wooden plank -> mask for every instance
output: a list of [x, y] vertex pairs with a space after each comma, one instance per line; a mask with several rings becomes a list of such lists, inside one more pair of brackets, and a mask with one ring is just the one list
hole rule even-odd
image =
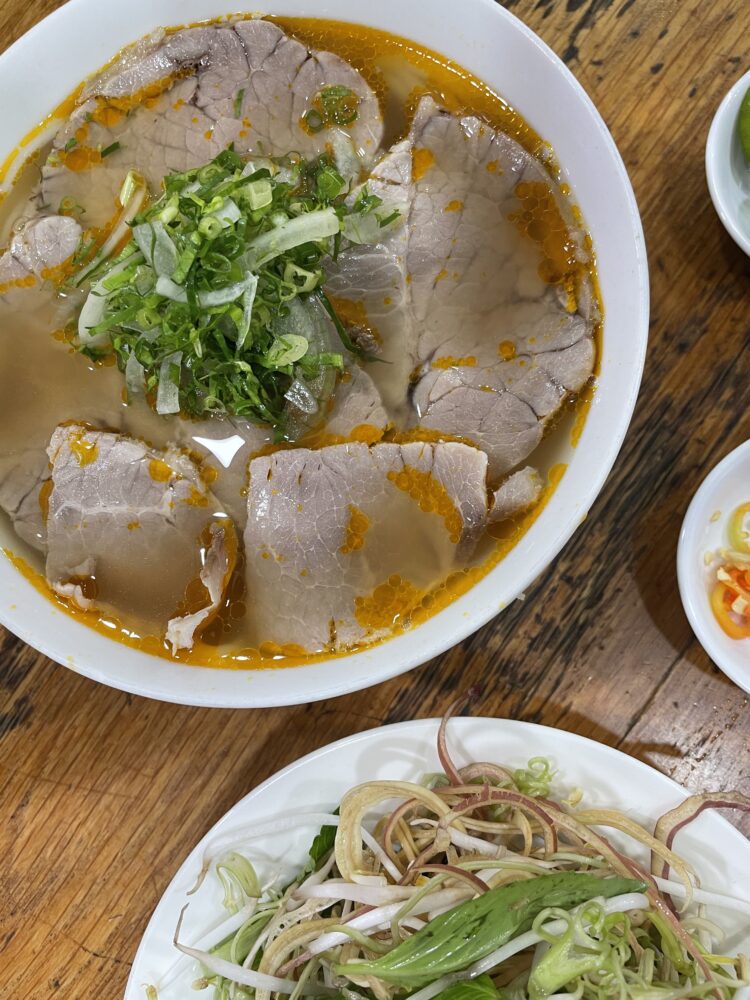
[[[25, 998], [115, 996], [121, 993], [137, 941], [156, 902], [185, 853], [228, 807], [273, 771], [324, 743], [385, 722], [438, 714], [456, 693], [477, 682], [485, 687], [481, 712], [550, 724], [604, 741], [653, 764], [694, 788], [750, 787], [748, 698], [711, 665], [694, 640], [679, 603], [673, 562], [679, 526], [690, 497], [709, 468], [748, 434], [742, 404], [750, 375], [748, 297], [749, 262], [724, 232], [709, 202], [703, 171], [703, 148], [709, 121], [725, 90], [748, 65], [742, 42], [750, 33], [750, 5], [734, 0], [506, 0], [506, 4], [564, 57], [596, 102], [622, 150], [642, 210], [652, 269], [651, 344], [639, 406], [615, 471], [589, 516], [559, 559], [527, 594], [477, 635], [420, 670], [371, 690], [319, 705], [264, 712], [209, 711], [157, 704], [100, 687], [47, 661], [6, 633], [0, 634], [0, 946], [6, 995]], [[0, 46], [5, 47], [58, 4], [53, 0], [0, 0]]]

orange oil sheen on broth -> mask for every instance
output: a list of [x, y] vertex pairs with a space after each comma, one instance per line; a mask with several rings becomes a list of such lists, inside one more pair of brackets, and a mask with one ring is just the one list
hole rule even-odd
[[[472, 113], [508, 134], [542, 162], [554, 182], [559, 172], [550, 148], [528, 124], [489, 87], [456, 64], [405, 39], [370, 28], [316, 19], [270, 18], [308, 46], [336, 52], [359, 70], [379, 97], [385, 113], [385, 148], [407, 133], [418, 99], [428, 92], [453, 113]], [[35, 567], [6, 551], [6, 555], [37, 588], [76, 619], [123, 644], [157, 656], [195, 665], [238, 669], [298, 666], [336, 656], [345, 656], [353, 650], [307, 654], [293, 644], [260, 643], [257, 649], [242, 642], [242, 622], [251, 596], [245, 592], [244, 553], [239, 551], [220, 611], [204, 628], [193, 649], [173, 655], [161, 638], [141, 634], [112, 617], [74, 609], [55, 595]], [[426, 620], [473, 587], [510, 552], [543, 510], [567, 468], [558, 463], [548, 471], [548, 485], [534, 508], [489, 529], [477, 564], [458, 569], [429, 591], [419, 588], [408, 579], [408, 569], [359, 597], [354, 613], [361, 625], [374, 629], [392, 627], [394, 635]], [[540, 272], [547, 282], [562, 285], [572, 296], [575, 292], [577, 264], [570, 255], [570, 234], [545, 184], [518, 190], [520, 209], [515, 222], [541, 249]], [[372, 444], [377, 440], [405, 441], [471, 440], [427, 430], [380, 429], [363, 425], [346, 438], [327, 434], [324, 425], [301, 441], [300, 446], [318, 448], [351, 440]], [[121, 100], [100, 100], [93, 117], [109, 125], [140, 102], [147, 105], [175, 81], [166, 78], [142, 94]], [[440, 498], [429, 496], [430, 489], [411, 481], [397, 484], [424, 509], [443, 517], [452, 541], [457, 539], [461, 524]], [[64, 118], [72, 111], [81, 87], [23, 140], [0, 169], [0, 182], [22, 153], [54, 118]], [[574, 417], [570, 443], [578, 443], [595, 387], [589, 386], [565, 410]], [[346, 545], [354, 552], [364, 543], [368, 527], [356, 511], [351, 512]], [[354, 302], [347, 302], [346, 322], [369, 329], [377, 340], [380, 336]], [[181, 610], [197, 608], [205, 598], [205, 589], [195, 581], [188, 588]], [[601, 356], [601, 328], [596, 329], [596, 370]], [[417, 149], [415, 167], [427, 170], [431, 165], [421, 160]], [[49, 505], [49, 486], [39, 500], [44, 509]], [[595, 270], [590, 265], [589, 276], [598, 298]], [[162, 448], [165, 442], [152, 433], [149, 441]], [[96, 164], [76, 161], [71, 166], [88, 169]], [[433, 362], [438, 368], [455, 360], [447, 357]], [[498, 345], [499, 356], [507, 358], [507, 348]], [[461, 205], [451, 203], [447, 210], [459, 212]], [[545, 436], [559, 429], [560, 418]], [[471, 364], [470, 358], [461, 358], [462, 365]], [[216, 471], [203, 466], [207, 476]]]

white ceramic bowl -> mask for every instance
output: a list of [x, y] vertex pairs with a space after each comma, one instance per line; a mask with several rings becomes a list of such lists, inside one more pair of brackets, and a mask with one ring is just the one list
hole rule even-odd
[[709, 598], [716, 572], [705, 561], [705, 553], [713, 553], [727, 545], [726, 529], [729, 516], [740, 505], [750, 501], [750, 440], [727, 455], [709, 474], [696, 492], [685, 516], [678, 545], [677, 566], [680, 593], [687, 616], [698, 640], [714, 663], [741, 688], [750, 693], [750, 639], [735, 640], [726, 635], [712, 613]]
[[714, 206], [726, 230], [746, 254], [750, 255], [750, 166], [746, 163], [740, 143], [737, 124], [740, 105], [750, 86], [750, 71], [737, 81], [724, 98], [715, 115], [709, 131], [706, 148], [706, 172], [709, 189]]
[[[446, 55], [470, 70], [504, 96], [554, 148], [594, 240], [605, 310], [604, 346], [599, 385], [580, 441], [574, 450], [563, 440], [555, 459], [569, 464], [555, 495], [531, 529], [503, 562], [463, 597], [418, 628], [358, 654], [289, 670], [227, 671], [185, 667], [139, 653], [91, 631], [53, 607], [9, 563], [0, 558], [0, 620], [17, 635], [57, 661], [96, 680], [135, 693], [174, 702], [227, 707], [256, 707], [309, 702], [366, 687], [421, 664], [463, 639], [506, 607], [546, 568], [585, 517], [611, 469], [628, 426], [637, 395], [647, 343], [649, 301], [647, 263], [640, 218], [626, 171], [608, 130], [587, 95], [559, 59], [529, 29], [492, 0], [431, 0], [428, 18], [424, 0], [322, 0], [314, 7], [317, 16], [362, 23], [403, 35]], [[125, 45], [161, 25], [183, 24], [239, 10], [309, 16], [312, 6], [303, 0], [266, 0], [248, 5], [227, 0], [72, 0], [24, 36], [0, 58], [0, 163], [23, 135], [80, 82]], [[13, 546], [12, 534], [1, 524], [0, 546]]]

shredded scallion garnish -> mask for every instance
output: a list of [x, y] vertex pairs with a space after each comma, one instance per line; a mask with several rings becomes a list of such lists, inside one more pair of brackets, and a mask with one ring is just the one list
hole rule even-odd
[[[225, 413], [273, 424], [278, 436], [287, 436], [291, 400], [304, 401], [308, 414], [318, 411], [323, 385], [329, 393], [336, 381], [321, 375], [342, 370], [345, 359], [339, 344], [322, 336], [320, 295], [325, 279], [325, 267], [349, 225], [353, 233], [376, 233], [399, 218], [399, 211], [377, 212], [383, 202], [364, 193], [348, 200], [349, 187], [327, 155], [310, 164], [293, 157], [246, 162], [230, 148], [202, 167], [165, 177], [163, 196], [131, 221], [134, 243], [93, 273], [96, 280], [79, 318], [79, 349], [91, 355], [113, 354], [131, 392], [136, 385], [162, 415], [182, 412], [191, 416]], [[349, 100], [348, 93], [326, 94], [324, 106], [338, 116]], [[120, 202], [127, 205], [137, 189], [138, 176], [130, 171], [121, 187]], [[327, 299], [324, 305], [348, 350], [354, 349]], [[115, 142], [100, 153], [103, 157], [121, 147]], [[296, 300], [294, 319], [289, 323], [290, 308]]]
[[332, 85], [321, 89], [312, 101], [312, 105], [303, 117], [303, 123], [308, 132], [317, 133], [328, 127], [338, 126], [343, 127], [353, 124], [357, 119], [360, 99], [356, 93], [344, 85]]

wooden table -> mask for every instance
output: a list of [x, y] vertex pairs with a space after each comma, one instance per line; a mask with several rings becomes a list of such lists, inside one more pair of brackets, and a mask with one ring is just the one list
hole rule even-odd
[[[439, 714], [455, 693], [480, 680], [485, 686], [481, 712], [555, 725], [621, 748], [693, 788], [737, 787], [750, 792], [748, 698], [712, 665], [694, 638], [679, 603], [674, 566], [678, 530], [689, 499], [710, 467], [750, 434], [745, 404], [750, 377], [749, 262], [723, 231], [709, 200], [703, 169], [704, 144], [711, 115], [731, 83], [749, 66], [750, 6], [742, 0], [506, 0], [569, 64], [597, 104], [623, 153], [643, 215], [651, 265], [653, 300], [650, 348], [640, 402], [614, 472], [587, 520], [555, 564], [526, 596], [480, 632], [432, 663], [382, 686], [320, 705], [261, 712], [214, 711], [168, 706], [118, 693], [64, 670], [0, 629], [0, 998], [114, 998], [121, 994], [138, 940], [160, 895], [186, 852], [229, 806], [278, 768], [327, 742], [386, 722]], [[55, 0], [0, 0], [0, 46], [4, 47], [59, 3]]]

